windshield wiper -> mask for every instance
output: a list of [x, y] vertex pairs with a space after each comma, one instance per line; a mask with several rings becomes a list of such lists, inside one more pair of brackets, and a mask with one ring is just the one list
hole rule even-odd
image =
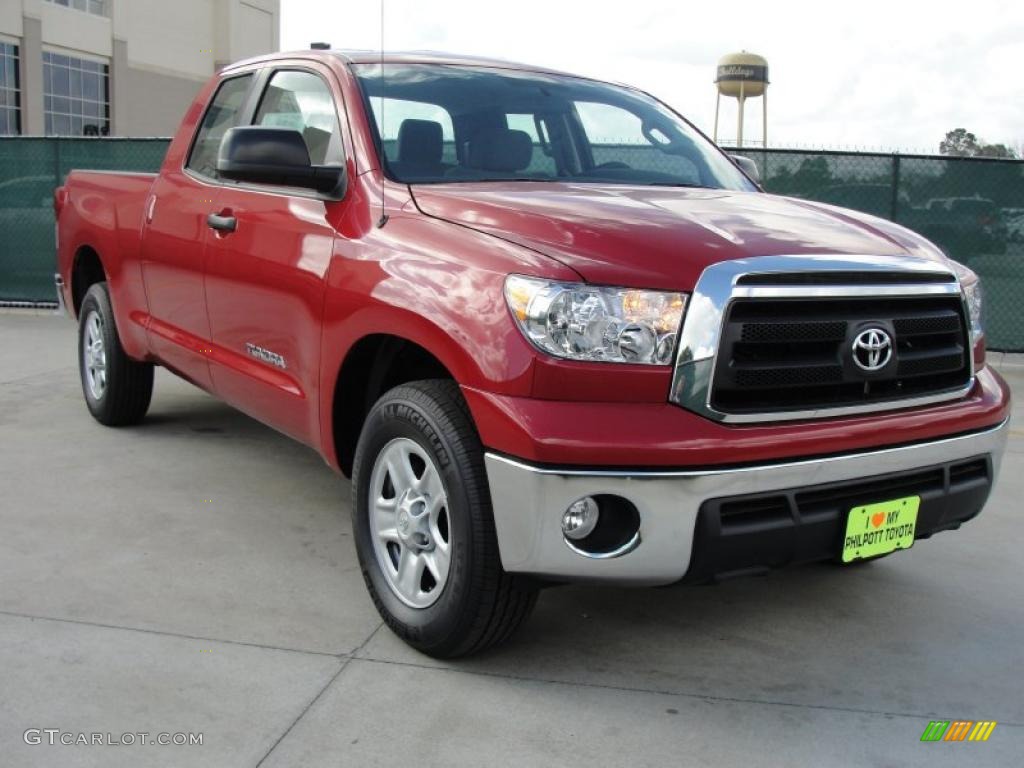
[[600, 177], [582, 176], [568, 176], [564, 177], [541, 178], [535, 177], [500, 177], [478, 178], [461, 178], [447, 177], [436, 180], [413, 182], [405, 182], [410, 184], [417, 183], [440, 184], [449, 183], [487, 183], [510, 182], [563, 183], [600, 184], [652, 186], [683, 188], [716, 189], [717, 188], [699, 184], [677, 182], [640, 182], [604, 179]]
[[[479, 178], [464, 178], [446, 177], [436, 181], [432, 180], [426, 183], [480, 183], [513, 182], [532, 182], [553, 183], [565, 180], [558, 178], [509, 177]], [[418, 183], [416, 182], [406, 182], [409, 183]]]
[[676, 187], [687, 188], [713, 189], [715, 188], [710, 186], [692, 183], [674, 182], [663, 182], [655, 181], [653, 182], [645, 182], [644, 184], [648, 186]]

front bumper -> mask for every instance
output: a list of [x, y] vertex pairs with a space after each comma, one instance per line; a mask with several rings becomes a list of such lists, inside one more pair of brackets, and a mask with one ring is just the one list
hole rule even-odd
[[[983, 494], [970, 496], [973, 507], [957, 520], [976, 515], [998, 473], [1009, 429], [1008, 420], [995, 427], [950, 438], [864, 452], [735, 468], [696, 470], [644, 470], [556, 469], [534, 466], [489, 451], [485, 458], [503, 567], [509, 572], [526, 573], [558, 580], [657, 585], [677, 582], [686, 577], [692, 561], [713, 574], [717, 568], [695, 549], [699, 515], [709, 501], [774, 492], [793, 494], [846, 481], [865, 480], [928, 468], [942, 468], [944, 480], [940, 493], [945, 499], [950, 493], [950, 468], [972, 459], [983, 459], [988, 471]], [[628, 499], [640, 514], [639, 540], [617, 557], [592, 557], [570, 548], [560, 529], [563, 511], [576, 499], [604, 493]], [[927, 530], [919, 526], [918, 537], [953, 526], [949, 520], [936, 518]], [[860, 499], [849, 506], [893, 498], [889, 496]]]

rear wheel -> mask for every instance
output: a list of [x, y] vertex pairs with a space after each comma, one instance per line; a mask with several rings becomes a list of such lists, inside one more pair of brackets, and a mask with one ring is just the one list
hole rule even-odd
[[79, 315], [79, 365], [84, 397], [89, 411], [97, 421], [109, 426], [120, 426], [138, 423], [145, 416], [151, 399], [153, 384], [153, 365], [132, 360], [124, 352], [119, 339], [106, 283], [100, 282], [91, 286], [83, 299]]
[[536, 602], [537, 588], [522, 578], [505, 573], [501, 566], [481, 445], [457, 384], [446, 380], [430, 380], [399, 386], [385, 394], [370, 411], [359, 440], [353, 470], [353, 528], [363, 576], [378, 611], [391, 629], [410, 645], [432, 656], [449, 658], [474, 653], [505, 640], [524, 622]]

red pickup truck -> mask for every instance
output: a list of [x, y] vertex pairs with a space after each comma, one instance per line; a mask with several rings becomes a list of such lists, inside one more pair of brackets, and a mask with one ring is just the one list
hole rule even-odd
[[978, 515], [995, 480], [1008, 429], [1009, 390], [985, 361], [979, 279], [920, 236], [887, 221], [840, 208], [765, 194], [747, 164], [725, 154], [676, 112], [639, 90], [532, 67], [458, 57], [302, 51], [250, 59], [219, 72], [192, 103], [157, 175], [74, 171], [57, 191], [59, 294], [80, 327], [80, 368], [86, 405], [97, 420], [111, 426], [140, 423], [150, 403], [154, 365], [160, 365], [318, 451], [330, 466], [352, 478], [354, 537], [367, 587], [388, 626], [413, 646], [436, 656], [462, 656], [501, 641], [525, 621], [543, 585], [580, 581], [635, 585], [706, 582], [805, 561], [871, 561]]

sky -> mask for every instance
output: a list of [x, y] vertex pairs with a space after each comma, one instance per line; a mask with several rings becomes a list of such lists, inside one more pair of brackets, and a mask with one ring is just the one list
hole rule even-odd
[[[384, 0], [384, 46], [386, 50], [433, 50], [521, 61], [636, 86], [667, 102], [710, 135], [714, 123], [716, 62], [722, 55], [742, 49], [768, 58], [771, 83], [768, 90], [768, 137], [770, 146], [895, 150], [933, 153], [947, 131], [962, 126], [986, 141], [1024, 149], [1024, 6], [1019, 1], [975, 0], [969, 3], [860, 0], [854, 3], [731, 0], [725, 4], [685, 0], [515, 0], [503, 3], [475, 0]], [[381, 0], [282, 0], [282, 49], [306, 48], [313, 41], [327, 41], [335, 48], [378, 49], [381, 35]], [[722, 98], [719, 140], [736, 138], [736, 101]], [[757, 142], [761, 137], [761, 101], [748, 99], [744, 136]]]

